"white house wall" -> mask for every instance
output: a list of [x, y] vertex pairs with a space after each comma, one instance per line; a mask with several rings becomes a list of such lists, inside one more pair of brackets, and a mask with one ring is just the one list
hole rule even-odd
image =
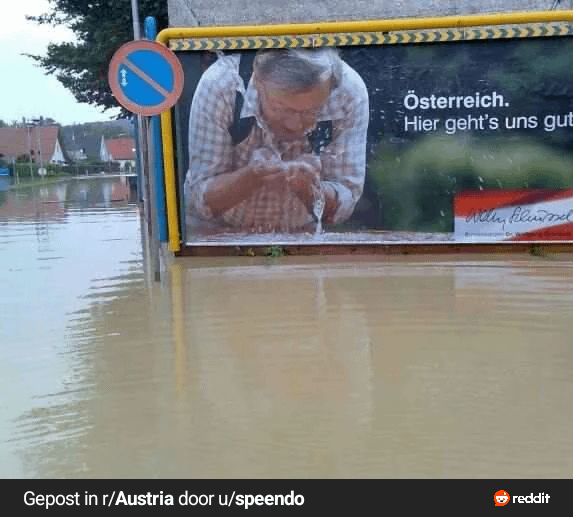
[[168, 0], [169, 22], [172, 27], [186, 26], [239, 25], [265, 23], [276, 23], [378, 19], [410, 17], [426, 17], [518, 11], [534, 11], [556, 9], [573, 9], [573, 0], [413, 0], [354, 0], [350, 1], [330, 0], [299, 0], [295, 2], [285, 2], [281, 0], [261, 0], [257, 2], [245, 0]]
[[53, 154], [49, 161], [52, 163], [63, 163], [66, 161], [64, 156], [63, 153], [62, 149], [58, 140], [57, 139], [54, 148]]
[[100, 147], [100, 160], [104, 162], [112, 161], [111, 160], [111, 156], [107, 148], [104, 137], [102, 137]]

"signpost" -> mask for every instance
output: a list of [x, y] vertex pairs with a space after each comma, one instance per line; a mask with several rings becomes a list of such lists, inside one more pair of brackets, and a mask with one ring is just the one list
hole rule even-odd
[[157, 115], [170, 108], [176, 103], [183, 90], [183, 69], [175, 54], [162, 44], [145, 40], [139, 40], [124, 44], [114, 55], [110, 63], [108, 79], [112, 92], [120, 104], [133, 113], [145, 116]]
[[[159, 236], [157, 216], [157, 192], [155, 179], [151, 171], [153, 146], [145, 142], [144, 135], [149, 135], [149, 117], [157, 115], [171, 108], [178, 100], [183, 90], [183, 69], [176, 55], [162, 44], [147, 40], [137, 40], [123, 45], [113, 56], [109, 68], [108, 77], [111, 90], [120, 104], [128, 110], [138, 115], [138, 139], [144, 158], [140, 164], [149, 185], [149, 195], [144, 197], [144, 212], [146, 221], [149, 226], [150, 241], [152, 245], [155, 279], [159, 280], [160, 275], [159, 254]], [[140, 125], [144, 116], [145, 130]]]

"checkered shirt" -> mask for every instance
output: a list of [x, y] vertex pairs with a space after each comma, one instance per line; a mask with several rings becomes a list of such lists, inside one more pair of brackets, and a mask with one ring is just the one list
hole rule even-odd
[[[277, 160], [290, 161], [309, 151], [307, 139], [294, 141], [276, 141], [260, 113], [257, 92], [251, 80], [246, 90], [239, 73], [239, 54], [221, 57], [203, 74], [197, 86], [191, 105], [189, 128], [189, 165], [184, 188], [186, 208], [189, 214], [208, 220], [216, 219], [203, 199], [214, 176], [234, 171], [250, 163], [255, 150], [263, 148]], [[366, 137], [369, 115], [368, 95], [364, 82], [352, 68], [344, 62], [342, 82], [331, 93], [318, 115], [317, 122], [331, 120], [333, 124], [332, 141], [320, 153], [322, 184], [330, 184], [336, 190], [338, 206], [330, 223], [338, 223], [349, 218], [363, 190], [366, 160]], [[288, 188], [282, 191], [263, 187], [253, 192], [251, 196], [223, 213], [220, 217], [225, 226], [248, 231], [293, 231], [307, 229], [313, 225], [313, 218], [296, 194]], [[234, 118], [234, 107], [237, 90], [245, 98], [240, 118], [255, 116], [256, 121], [247, 138], [234, 146], [229, 131]]]

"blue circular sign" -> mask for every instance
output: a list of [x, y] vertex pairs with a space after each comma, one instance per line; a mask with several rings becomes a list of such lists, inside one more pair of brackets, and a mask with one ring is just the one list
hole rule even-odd
[[114, 55], [110, 64], [108, 78], [113, 93], [120, 104], [130, 111], [142, 115], [156, 115], [172, 107], [180, 96], [183, 88], [183, 72], [181, 64], [174, 53], [161, 44], [145, 40], [126, 43]]

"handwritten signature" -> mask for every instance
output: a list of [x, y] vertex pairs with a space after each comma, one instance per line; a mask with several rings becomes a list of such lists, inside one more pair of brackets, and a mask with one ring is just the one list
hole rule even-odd
[[506, 225], [518, 223], [556, 223], [573, 222], [573, 208], [565, 212], [553, 212], [543, 209], [532, 210], [528, 208], [524, 208], [517, 206], [509, 216], [501, 215], [495, 209], [474, 211], [472, 210], [466, 218], [466, 223], [490, 223], [502, 225], [502, 230]]

